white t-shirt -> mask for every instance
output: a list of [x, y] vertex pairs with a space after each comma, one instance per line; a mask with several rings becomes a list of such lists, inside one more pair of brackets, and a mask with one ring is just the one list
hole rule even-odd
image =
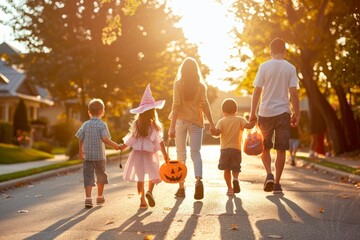
[[259, 68], [254, 81], [253, 86], [262, 88], [262, 97], [261, 102], [259, 107], [259, 111], [258, 115], [264, 117], [270, 117], [279, 115], [286, 112], [290, 113], [289, 94], [289, 88], [294, 87], [299, 88], [298, 77], [297, 79], [296, 68], [292, 64], [287, 61], [283, 59], [271, 59], [261, 64]]

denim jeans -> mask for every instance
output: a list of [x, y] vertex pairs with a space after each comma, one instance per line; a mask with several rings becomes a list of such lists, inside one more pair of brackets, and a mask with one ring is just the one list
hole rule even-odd
[[187, 121], [182, 120], [178, 119], [176, 122], [175, 132], [176, 130], [175, 138], [175, 142], [177, 154], [177, 160], [181, 161], [186, 162], [187, 154], [186, 148], [187, 146], [187, 141], [189, 137], [190, 155], [194, 165], [195, 177], [202, 177], [202, 160], [200, 152], [202, 141], [203, 132], [203, 128], [200, 127]]

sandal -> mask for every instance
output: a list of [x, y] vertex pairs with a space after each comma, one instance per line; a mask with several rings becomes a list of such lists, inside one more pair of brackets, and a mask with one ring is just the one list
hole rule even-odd
[[228, 189], [227, 194], [227, 196], [234, 196], [235, 194], [234, 195], [234, 190], [232, 189]]
[[148, 201], [148, 203], [150, 207], [154, 207], [155, 205], [155, 201], [151, 192], [147, 191], [145, 197], [146, 195], [146, 197]]
[[185, 189], [183, 188], [179, 188], [176, 193], [175, 196], [179, 198], [185, 198]]

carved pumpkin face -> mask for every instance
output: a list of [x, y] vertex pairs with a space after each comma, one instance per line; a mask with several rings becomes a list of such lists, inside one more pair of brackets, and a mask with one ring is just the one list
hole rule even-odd
[[184, 181], [186, 177], [187, 173], [187, 169], [186, 165], [182, 162], [174, 160], [173, 161], [169, 161], [169, 163], [165, 163], [161, 165], [160, 170], [160, 176], [162, 180], [168, 183], [179, 183]]

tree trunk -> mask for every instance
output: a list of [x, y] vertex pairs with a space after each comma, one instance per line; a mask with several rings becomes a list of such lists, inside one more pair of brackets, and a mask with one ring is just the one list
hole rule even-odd
[[347, 150], [350, 151], [356, 150], [359, 146], [359, 138], [357, 132], [357, 126], [352, 109], [351, 108], [347, 101], [345, 92], [342, 86], [333, 83], [333, 87], [337, 94], [340, 107], [341, 115], [341, 119], [342, 125], [344, 129], [346, 140], [346, 141], [348, 148]]
[[333, 146], [333, 150], [336, 155], [347, 151], [346, 142], [344, 131], [338, 119], [335, 112], [322, 94], [319, 89], [315, 83], [312, 79], [313, 75], [311, 54], [310, 51], [303, 50], [301, 56], [301, 72], [303, 76], [302, 83], [306, 90], [307, 94], [309, 98], [309, 101], [317, 105], [317, 107], [321, 113], [325, 122], [328, 135]]

